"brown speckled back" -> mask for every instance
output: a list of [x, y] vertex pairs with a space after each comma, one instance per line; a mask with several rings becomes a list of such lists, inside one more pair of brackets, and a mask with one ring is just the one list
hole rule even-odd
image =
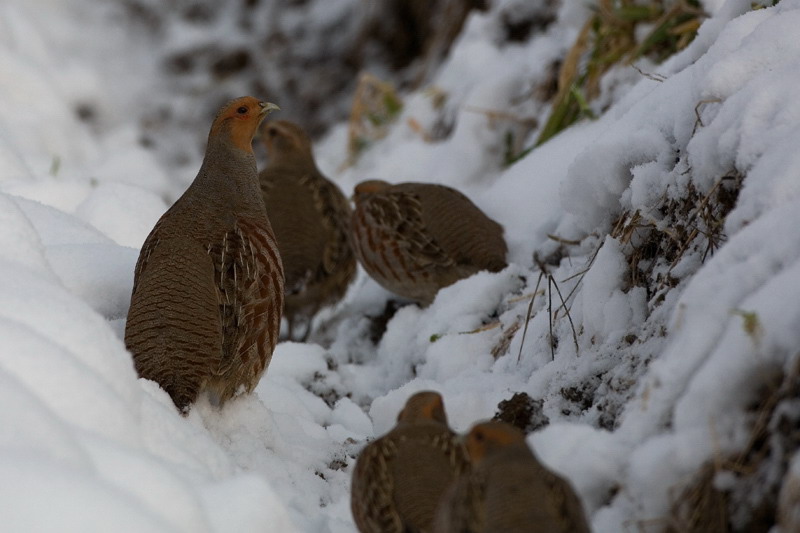
[[418, 183], [385, 184], [376, 180], [359, 185], [356, 189], [356, 206], [352, 220], [352, 233], [355, 250], [364, 268], [378, 283], [398, 295], [427, 304], [433, 300], [438, 290], [481, 270], [498, 271], [505, 267], [507, 248], [504, 240], [502, 227], [483, 213], [465, 196], [454, 189], [442, 185]]

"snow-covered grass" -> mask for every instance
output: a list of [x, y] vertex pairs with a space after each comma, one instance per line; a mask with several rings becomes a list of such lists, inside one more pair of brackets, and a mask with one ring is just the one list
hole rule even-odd
[[[445, 105], [435, 104], [432, 90], [403, 94], [404, 108], [384, 139], [376, 140], [348, 167], [346, 124], [339, 124], [315, 147], [320, 165], [348, 193], [360, 179], [439, 182], [460, 188], [506, 229], [511, 265], [499, 274], [482, 273], [442, 290], [430, 307], [402, 306], [376, 346], [369, 336], [390, 295], [361, 273], [343, 302], [319, 315], [314, 344], [282, 343], [257, 391], [217, 409], [202, 398], [185, 419], [155, 383], [138, 380], [121, 338], [139, 244], [186, 180], [139, 143], [137, 110], [149, 91], [163, 86], [147, 63], [148, 45], [108, 26], [97, 1], [8, 0], [0, 8], [0, 395], [0, 513], [5, 531], [353, 531], [348, 487], [355, 454], [366, 441], [389, 429], [407, 396], [420, 389], [442, 392], [451, 422], [459, 432], [495, 413], [499, 402], [521, 391], [540, 401], [550, 424], [528, 436], [541, 459], [573, 481], [597, 532], [658, 531], [673, 523], [673, 506], [703, 465], [746, 449], [764, 388], [797, 365], [800, 315], [800, 101], [794, 97], [800, 81], [800, 0], [753, 11], [748, 0], [705, 1], [711, 15], [689, 47], [660, 65], [644, 65], [664, 81], [616, 69], [603, 97], [612, 104], [596, 121], [576, 124], [509, 167], [504, 166], [505, 139], [520, 123], [506, 117], [545, 119], [547, 108], [529, 96], [573, 42], [590, 13], [582, 3], [566, 1], [554, 23], [522, 43], [498, 40], [503, 14], [526, 9], [526, 2], [503, 0], [472, 16], [432, 82]], [[798, 523], [798, 455], [791, 448], [774, 458], [765, 483], [781, 494], [785, 533]], [[451, 130], [434, 142], [419, 132]], [[670, 257], [642, 249], [670, 245]], [[210, 117], [197, 114], [197, 128], [207, 129]], [[721, 472], [716, 483], [721, 489], [732, 484]], [[746, 509], [732, 525], [746, 527]], [[90, 105], [92, 118], [77, 118]]]

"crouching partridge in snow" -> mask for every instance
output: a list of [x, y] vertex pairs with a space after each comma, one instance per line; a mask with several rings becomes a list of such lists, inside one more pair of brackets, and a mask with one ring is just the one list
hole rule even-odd
[[321, 307], [334, 303], [343, 297], [356, 272], [356, 260], [349, 242], [350, 207], [347, 199], [338, 187], [321, 173], [315, 164], [310, 138], [298, 125], [287, 121], [275, 121], [264, 125], [263, 136], [270, 162], [259, 176], [263, 197], [278, 244], [285, 272], [285, 314], [289, 327], [289, 338], [293, 337], [293, 330], [298, 319], [307, 323], [302, 340], [307, 338], [311, 328], [311, 319]]
[[283, 304], [283, 274], [280, 256], [260, 192], [252, 146], [253, 136], [264, 117], [278, 106], [248, 96], [230, 102], [221, 109], [212, 125], [202, 166], [193, 183], [156, 224], [144, 243], [135, 269], [134, 282], [125, 335], [125, 341], [140, 376], [158, 382], [180, 410], [186, 413], [201, 391], [208, 390], [214, 402], [222, 403], [242, 390], [251, 392], [266, 369], [277, 341]]
[[358, 529], [363, 533], [404, 533], [412, 531], [430, 531], [437, 503], [445, 490], [466, 465], [462, 447], [457, 443], [455, 434], [448, 427], [442, 399], [438, 393], [427, 391], [412, 395], [398, 416], [398, 423], [389, 433], [367, 445], [359, 455], [352, 478], [351, 509]]
[[526, 444], [524, 434], [516, 428], [503, 422], [486, 422], [474, 426], [464, 440], [471, 469], [456, 481], [445, 494], [437, 511], [434, 531], [438, 533], [479, 533], [488, 532], [523, 533], [589, 533], [589, 528], [580, 502], [570, 484], [541, 464]]
[[393, 185], [377, 179], [360, 183], [355, 189], [355, 208], [352, 219], [352, 234], [356, 254], [369, 275], [385, 288], [398, 295], [426, 305], [432, 302], [438, 290], [482, 270], [496, 272], [505, 268], [507, 248], [501, 225], [489, 218], [463, 194], [447, 186], [421, 183], [404, 183]]

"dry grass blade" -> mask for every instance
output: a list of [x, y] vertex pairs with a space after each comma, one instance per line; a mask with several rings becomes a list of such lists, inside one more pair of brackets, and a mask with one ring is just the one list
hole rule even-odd
[[553, 334], [553, 330], [552, 295], [551, 285], [552, 281], [552, 276], [548, 274], [547, 278], [548, 280], [548, 312], [549, 334], [549, 341], [551, 352], [551, 360], [555, 361], [554, 360], [555, 356], [555, 338]]
[[656, 73], [650, 73], [642, 71], [636, 64], [629, 65], [641, 75], [646, 78], [650, 79], [657, 82], [662, 82], [666, 81], [666, 77]]
[[491, 352], [492, 356], [496, 359], [503, 355], [507, 352], [516, 333], [521, 326], [520, 322], [516, 321], [504, 331], [496, 345], [492, 348]]
[[704, 127], [700, 113], [700, 107], [712, 103], [718, 103], [722, 101], [717, 98], [713, 99], [707, 99], [699, 101], [695, 106], [694, 111], [696, 118], [695, 123], [693, 127], [692, 136], [696, 133], [698, 126]]
[[565, 300], [562, 295], [558, 284], [555, 280], [552, 275], [549, 276], [550, 280], [555, 287], [562, 304], [559, 308], [556, 309], [556, 315], [559, 310], [563, 308], [567, 317], [572, 331], [573, 339], [576, 351], [576, 356], [579, 357], [580, 356], [576, 330], [568, 307]]
[[594, 252], [587, 265], [584, 269], [577, 273], [562, 280], [561, 283], [565, 283], [573, 279], [578, 278], [578, 280], [567, 296], [566, 301], [568, 302], [572, 297], [577, 290], [580, 285], [582, 281], [584, 276], [588, 273], [592, 266], [598, 254], [604, 243], [604, 240]]
[[489, 109], [472, 106], [466, 106], [462, 108], [465, 112], [477, 113], [486, 116], [490, 123], [494, 124], [495, 122], [504, 121], [513, 122], [529, 128], [537, 126], [537, 120], [533, 117], [522, 117], [505, 111]]
[[547, 237], [552, 240], [561, 244], [572, 245], [580, 245], [581, 241], [579, 240], [572, 240], [564, 238], [551, 234], [547, 234]]
[[529, 303], [526, 315], [522, 337], [518, 354], [518, 362], [520, 362], [522, 350], [527, 332], [530, 319], [531, 319], [532, 310], [536, 294], [538, 293], [540, 284], [543, 277], [544, 277], [544, 273], [540, 271], [537, 281], [533, 294]]

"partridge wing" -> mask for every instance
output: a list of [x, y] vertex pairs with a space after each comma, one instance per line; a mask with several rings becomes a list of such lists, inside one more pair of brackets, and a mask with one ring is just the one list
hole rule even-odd
[[430, 184], [409, 184], [417, 187], [420, 204], [421, 218], [431, 237], [455, 263], [493, 271], [500, 270], [505, 267], [507, 249], [503, 236], [503, 227], [489, 218], [468, 198], [457, 190], [445, 186]]
[[216, 281], [220, 296], [219, 309], [222, 320], [222, 357], [216, 373], [221, 383], [217, 387], [222, 401], [236, 394], [243, 385], [246, 391], [252, 390], [268, 365], [278, 337], [283, 306], [283, 292], [284, 286], [282, 264], [275, 239], [269, 228], [245, 219], [239, 219], [235, 228], [225, 234], [220, 244], [210, 247], [209, 254], [213, 256], [216, 268]]
[[361, 533], [405, 533], [403, 523], [396, 509], [394, 498], [394, 480], [391, 474], [391, 463], [394, 459], [397, 451], [395, 444], [389, 438], [382, 438], [365, 447], [359, 456], [353, 475], [351, 490], [351, 508], [356, 525]]

